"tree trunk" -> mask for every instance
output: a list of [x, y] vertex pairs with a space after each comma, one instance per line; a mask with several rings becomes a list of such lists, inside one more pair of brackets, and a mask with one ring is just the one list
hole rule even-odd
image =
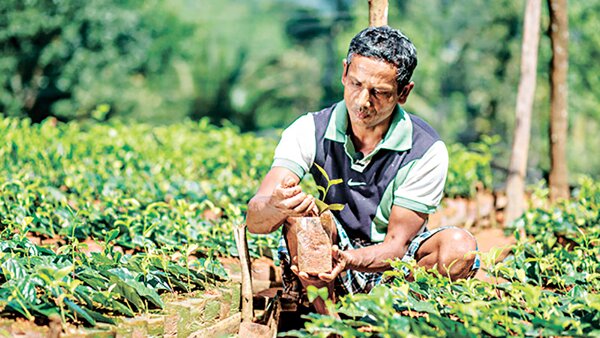
[[388, 24], [388, 0], [369, 0], [369, 26], [377, 27], [380, 26], [384, 26]]
[[548, 4], [550, 15], [550, 20], [549, 35], [551, 40], [552, 50], [552, 56], [550, 76], [551, 92], [551, 106], [549, 131], [550, 139], [550, 155], [551, 163], [549, 179], [550, 193], [550, 197], [551, 201], [569, 198], [568, 173], [566, 153], [567, 141], [568, 118], [567, 101], [568, 88], [567, 84], [568, 62], [568, 40], [569, 36], [568, 27], [568, 15], [567, 0], [548, 0]]
[[509, 224], [521, 215], [525, 208], [525, 200], [524, 196], [526, 171], [530, 136], [531, 116], [536, 84], [538, 50], [541, 8], [541, 0], [527, 0], [525, 12], [521, 60], [520, 83], [519, 83], [516, 106], [516, 122], [506, 188], [508, 201], [505, 217], [505, 224]]

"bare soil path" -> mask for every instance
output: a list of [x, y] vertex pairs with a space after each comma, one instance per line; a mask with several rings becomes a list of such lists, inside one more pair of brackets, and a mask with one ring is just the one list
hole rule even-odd
[[[516, 242], [514, 236], [506, 236], [503, 230], [499, 228], [493, 228], [489, 229], [484, 229], [480, 230], [474, 229], [473, 233], [477, 241], [479, 250], [481, 253], [485, 253], [489, 252], [493, 248], [505, 248], [512, 244]], [[490, 282], [502, 282], [500, 281], [494, 281], [494, 279], [489, 277], [483, 269], [480, 269], [474, 278]], [[502, 257], [506, 257], [503, 254]]]

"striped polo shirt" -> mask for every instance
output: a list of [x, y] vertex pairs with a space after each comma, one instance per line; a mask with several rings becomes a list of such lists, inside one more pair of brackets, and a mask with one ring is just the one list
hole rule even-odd
[[448, 161], [447, 149], [434, 129], [421, 119], [406, 112], [398, 105], [393, 113], [389, 130], [373, 151], [359, 160], [351, 140], [347, 134], [348, 118], [345, 102], [341, 101], [333, 106], [314, 113], [308, 113], [300, 117], [284, 131], [275, 152], [273, 167], [284, 167], [292, 171], [301, 179], [310, 172], [318, 185], [326, 187], [327, 181], [314, 164], [316, 163], [326, 171], [330, 179], [342, 179], [343, 183], [332, 186], [324, 200], [327, 204], [338, 203], [345, 205], [343, 210], [333, 212], [350, 237], [357, 237], [368, 242], [381, 242], [385, 237], [392, 207], [395, 205], [423, 213], [433, 213], [441, 201], [447, 173]]

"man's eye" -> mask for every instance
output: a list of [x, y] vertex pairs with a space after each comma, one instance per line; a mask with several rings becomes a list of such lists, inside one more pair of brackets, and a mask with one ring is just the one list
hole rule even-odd
[[389, 97], [391, 93], [387, 91], [384, 91], [374, 90], [374, 95], [382, 97]]

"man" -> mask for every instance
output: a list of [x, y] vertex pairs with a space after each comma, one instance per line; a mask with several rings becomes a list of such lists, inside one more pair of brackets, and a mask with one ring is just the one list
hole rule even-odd
[[425, 227], [429, 214], [434, 211], [441, 201], [447, 171], [448, 157], [446, 148], [436, 132], [422, 120], [405, 112], [402, 108], [414, 86], [410, 80], [417, 63], [415, 46], [398, 30], [386, 26], [366, 28], [353, 38], [343, 68], [344, 100], [319, 112], [303, 115], [286, 129], [276, 150], [273, 165], [248, 207], [247, 222], [249, 231], [255, 233], [271, 233], [283, 224], [288, 249], [296, 247], [295, 239], [287, 234], [287, 217], [303, 216], [315, 212], [315, 198], [302, 192], [298, 183], [307, 172], [311, 172], [319, 185], [327, 185], [323, 175], [317, 170], [315, 163], [325, 169], [330, 178], [343, 178], [343, 183], [331, 187], [324, 202], [345, 204], [344, 210], [333, 212], [337, 222], [337, 246], [333, 247], [334, 266], [331, 272], [312, 276], [297, 269], [295, 258], [290, 259], [283, 245], [284, 285], [288, 290], [292, 284], [287, 274], [290, 270], [300, 277], [302, 285], [331, 286], [334, 282], [338, 293], [368, 292], [373, 286], [381, 281], [382, 271], [391, 269], [388, 260], [399, 259], [406, 261], [414, 258], [419, 265], [429, 268], [437, 267], [439, 272], [453, 279], [470, 277], [479, 266], [474, 254], [476, 243], [472, 235], [462, 229], [447, 227], [430, 231]]

